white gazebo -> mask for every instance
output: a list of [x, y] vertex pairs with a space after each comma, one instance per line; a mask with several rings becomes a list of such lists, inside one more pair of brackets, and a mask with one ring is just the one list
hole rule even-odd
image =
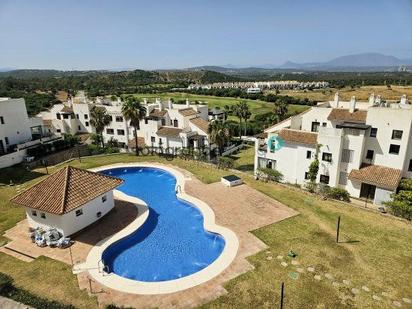
[[113, 189], [123, 183], [122, 179], [108, 176], [85, 170], [68, 166], [59, 170], [11, 199], [12, 202], [26, 208], [26, 214], [30, 227], [55, 228], [65, 237], [73, 234], [83, 229], [101, 218], [111, 210], [114, 206]]

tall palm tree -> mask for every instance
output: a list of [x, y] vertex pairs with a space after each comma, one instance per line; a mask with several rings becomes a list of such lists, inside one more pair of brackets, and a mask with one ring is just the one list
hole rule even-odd
[[275, 104], [274, 113], [279, 117], [279, 121], [283, 120], [288, 111], [288, 106], [286, 103], [279, 101], [277, 101], [273, 104]]
[[244, 135], [248, 134], [247, 133], [247, 122], [249, 118], [250, 120], [251, 114], [248, 104], [247, 105], [246, 101], [241, 101], [240, 103], [239, 101], [238, 107], [240, 111], [240, 114], [243, 119], [245, 124], [244, 131]]
[[140, 155], [139, 154], [138, 148], [138, 144], [137, 129], [138, 131], [140, 121], [145, 118], [146, 112], [146, 107], [145, 107], [134, 97], [128, 97], [122, 107], [122, 113], [127, 120], [130, 120], [130, 124], [134, 129], [135, 146], [136, 150], [136, 156]]
[[229, 125], [225, 122], [224, 122], [216, 120], [210, 123], [209, 127], [209, 131], [211, 142], [216, 144], [217, 145], [219, 150], [220, 155], [223, 151], [225, 145], [231, 138], [231, 131]]
[[104, 145], [103, 132], [105, 127], [110, 124], [111, 120], [111, 116], [107, 113], [107, 110], [103, 107], [98, 106], [94, 106], [91, 108], [90, 115], [90, 121], [91, 125], [95, 128], [96, 132], [96, 134], [100, 135], [102, 144], [102, 148]]
[[239, 139], [241, 138], [241, 134], [242, 122], [243, 116], [241, 107], [240, 102], [236, 104], [235, 104], [232, 109], [233, 111], [232, 110], [233, 115], [234, 115], [239, 118]]

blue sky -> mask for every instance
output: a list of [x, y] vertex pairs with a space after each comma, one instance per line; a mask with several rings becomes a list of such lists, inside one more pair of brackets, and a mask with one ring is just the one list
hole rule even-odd
[[180, 68], [201, 65], [222, 65], [231, 64], [243, 66], [269, 64], [280, 64], [288, 60], [299, 62], [327, 61], [337, 56], [365, 52], [378, 52], [404, 58], [412, 58], [412, 0], [319, 0], [259, 1], [226, 0], [158, 1], [154, 0], [114, 1], [26, 0], [0, 0], [0, 67], [27, 68], [86, 69], [141, 68], [145, 69]]

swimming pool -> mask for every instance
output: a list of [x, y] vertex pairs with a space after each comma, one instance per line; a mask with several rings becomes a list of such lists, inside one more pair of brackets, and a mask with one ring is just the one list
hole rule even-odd
[[103, 252], [102, 258], [109, 271], [125, 278], [146, 282], [157, 282], [177, 279], [185, 277], [200, 271], [215, 261], [221, 254], [225, 246], [225, 240], [221, 235], [204, 230], [204, 219], [202, 214], [196, 206], [178, 198], [175, 193], [176, 179], [172, 174], [163, 169], [150, 167], [124, 167], [105, 170], [100, 173], [121, 178], [126, 181], [116, 189], [126, 194], [136, 197], [146, 202], [149, 208], [149, 214], [144, 224], [133, 233], [108, 246]]

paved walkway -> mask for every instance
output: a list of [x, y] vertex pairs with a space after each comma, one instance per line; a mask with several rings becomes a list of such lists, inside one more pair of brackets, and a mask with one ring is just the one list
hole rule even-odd
[[17, 302], [11, 299], [0, 296], [0, 308], [3, 309], [34, 309], [34, 308]]
[[[198, 180], [186, 171], [178, 169], [186, 176], [192, 178], [185, 184], [185, 192], [204, 201], [214, 210], [216, 217], [216, 223], [229, 228], [236, 233], [240, 243], [237, 256], [230, 266], [218, 276], [203, 284], [177, 293], [150, 296], [129, 294], [112, 290], [93, 281], [89, 281], [88, 272], [78, 274], [79, 287], [87, 290], [97, 297], [100, 305], [113, 304], [120, 306], [139, 308], [187, 308], [194, 307], [212, 300], [226, 293], [223, 284], [229, 280], [254, 268], [245, 258], [268, 247], [249, 231], [289, 218], [297, 214], [297, 212], [245, 185], [229, 188], [217, 183], [206, 185]], [[87, 255], [93, 245], [102, 239], [122, 229], [136, 218], [137, 214], [134, 205], [116, 201], [115, 210], [87, 229], [75, 238], [75, 243], [71, 248], [74, 264], [84, 262]], [[24, 220], [7, 232], [5, 236], [13, 240], [6, 246], [34, 257], [44, 255], [70, 264], [70, 249], [63, 249], [40, 248], [30, 242], [27, 236], [27, 222]]]

